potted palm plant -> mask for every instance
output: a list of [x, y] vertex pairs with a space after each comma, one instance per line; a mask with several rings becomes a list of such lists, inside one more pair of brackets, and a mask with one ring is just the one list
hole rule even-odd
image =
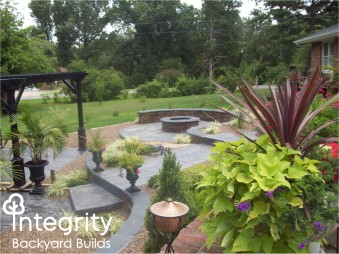
[[49, 149], [53, 152], [54, 158], [61, 153], [66, 144], [68, 133], [67, 135], [68, 125], [60, 114], [54, 114], [54, 118], [53, 121], [48, 121], [42, 118], [41, 116], [33, 114], [30, 108], [25, 107], [20, 109], [21, 111], [21, 116], [18, 122], [24, 125], [23, 130], [16, 133], [11, 133], [19, 138], [19, 144], [20, 148], [28, 153], [31, 159], [31, 160], [24, 163], [24, 166], [29, 168], [30, 172], [30, 180], [36, 184], [30, 194], [35, 195], [40, 195], [44, 192], [41, 183], [45, 178], [44, 167], [50, 163], [42, 157], [46, 156]]
[[100, 165], [100, 164], [102, 161], [102, 152], [104, 151], [106, 142], [105, 141], [102, 137], [101, 130], [99, 129], [95, 129], [97, 130], [93, 133], [91, 133], [91, 136], [90, 141], [88, 145], [89, 151], [92, 152], [93, 157], [93, 161], [96, 165], [96, 166], [93, 170], [94, 172], [98, 172], [103, 171], [103, 170]]

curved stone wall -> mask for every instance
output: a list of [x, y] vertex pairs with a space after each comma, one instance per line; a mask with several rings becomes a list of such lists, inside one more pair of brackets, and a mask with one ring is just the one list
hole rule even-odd
[[231, 120], [231, 115], [228, 113], [220, 110], [206, 109], [185, 109], [177, 108], [175, 109], [168, 109], [150, 110], [140, 111], [138, 112], [139, 118], [139, 123], [142, 124], [155, 122], [159, 122], [161, 118], [175, 116], [191, 116], [198, 117], [203, 121], [209, 121], [209, 122], [213, 121], [226, 122]]

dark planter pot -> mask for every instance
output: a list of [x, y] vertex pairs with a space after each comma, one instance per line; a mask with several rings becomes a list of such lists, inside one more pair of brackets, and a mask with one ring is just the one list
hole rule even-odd
[[128, 169], [126, 169], [126, 179], [130, 182], [131, 186], [126, 189], [126, 190], [131, 193], [133, 192], [137, 192], [141, 190], [137, 187], [135, 185], [136, 182], [139, 177], [137, 173], [134, 173], [134, 174]]
[[98, 172], [103, 171], [105, 170], [100, 166], [100, 164], [102, 161], [102, 151], [91, 151], [92, 153], [92, 157], [93, 155], [92, 159], [93, 161], [96, 165], [96, 166], [93, 170], [94, 172]]
[[34, 187], [30, 193], [30, 195], [42, 195], [44, 191], [43, 187], [42, 187], [41, 183], [46, 177], [44, 173], [44, 167], [50, 163], [44, 159], [41, 164], [33, 164], [33, 162], [31, 161], [26, 162], [24, 165], [24, 166], [29, 168], [30, 172], [30, 176], [29, 178], [33, 183], [34, 181]]

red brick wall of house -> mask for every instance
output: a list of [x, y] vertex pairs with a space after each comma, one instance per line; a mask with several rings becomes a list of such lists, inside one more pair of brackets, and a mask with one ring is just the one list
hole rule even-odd
[[311, 71], [314, 71], [319, 65], [321, 66], [322, 48], [322, 42], [314, 42], [316, 43], [312, 43], [311, 50]]
[[[316, 43], [312, 43], [311, 49], [312, 53], [311, 58], [311, 71], [314, 71], [317, 66], [322, 64], [322, 42], [314, 42]], [[334, 41], [334, 59], [338, 60], [339, 59], [338, 52], [338, 39], [337, 37]], [[338, 69], [339, 69], [339, 65], [338, 61], [334, 61], [334, 66]]]

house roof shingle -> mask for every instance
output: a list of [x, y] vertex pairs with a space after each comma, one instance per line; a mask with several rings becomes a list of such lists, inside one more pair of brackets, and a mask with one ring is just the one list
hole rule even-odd
[[332, 26], [321, 30], [307, 36], [298, 40], [294, 41], [294, 43], [299, 44], [311, 43], [312, 42], [321, 41], [324, 39], [328, 39], [336, 37], [338, 37], [338, 24], [336, 24]]

